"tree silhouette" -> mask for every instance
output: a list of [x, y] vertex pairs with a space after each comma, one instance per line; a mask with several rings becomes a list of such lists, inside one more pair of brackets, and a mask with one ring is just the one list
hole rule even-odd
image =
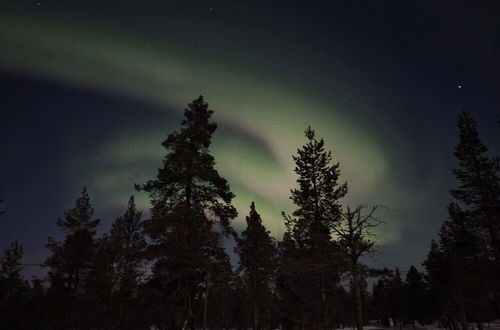
[[21, 329], [27, 326], [25, 325], [26, 318], [23, 314], [27, 311], [25, 307], [29, 292], [29, 287], [27, 282], [22, 278], [21, 271], [22, 271], [21, 260], [24, 254], [23, 247], [18, 241], [14, 241], [10, 245], [4, 252], [3, 256], [0, 259], [0, 328], [5, 329]]
[[446, 307], [444, 312], [447, 316], [449, 325], [455, 328], [469, 329], [469, 321], [476, 321], [481, 329], [481, 322], [494, 317], [490, 307], [496, 308], [498, 316], [500, 285], [498, 278], [499, 270], [499, 228], [500, 182], [498, 174], [499, 169], [497, 160], [486, 155], [488, 148], [480, 142], [476, 121], [465, 111], [458, 117], [459, 141], [454, 151], [459, 167], [453, 170], [458, 182], [458, 187], [450, 190], [450, 193], [455, 200], [448, 205], [448, 218], [444, 222], [439, 233], [439, 244], [433, 243], [431, 250], [425, 262], [432, 295], [439, 297]]
[[[43, 264], [22, 264], [23, 246], [16, 240], [0, 255], [0, 329], [223, 329], [323, 329], [344, 327], [354, 322], [358, 330], [362, 330], [365, 320], [379, 320], [382, 327], [438, 323], [452, 330], [482, 329], [482, 324], [500, 317], [500, 158], [488, 155], [488, 148], [480, 141], [475, 120], [465, 111], [458, 118], [459, 141], [454, 150], [459, 165], [453, 171], [458, 185], [449, 191], [453, 199], [448, 205], [447, 216], [439, 231], [439, 239], [431, 242], [422, 273], [411, 265], [404, 281], [398, 268], [377, 270], [362, 264], [362, 257], [374, 251], [375, 242], [372, 230], [382, 222], [375, 215], [377, 208], [342, 207], [341, 200], [347, 193], [347, 183], [341, 183], [339, 166], [310, 127], [305, 130], [306, 142], [293, 157], [298, 182], [290, 192], [295, 209], [291, 215], [282, 214], [287, 229], [277, 244], [265, 227], [253, 201], [246, 219], [247, 228], [238, 236], [230, 224], [238, 214], [231, 203], [234, 196], [227, 182], [215, 169], [215, 160], [210, 153], [211, 140], [217, 126], [211, 119], [213, 112], [201, 96], [187, 106], [179, 130], [168, 135], [162, 144], [167, 152], [155, 178], [135, 187], [149, 195], [152, 206], [149, 219], [143, 221], [132, 195], [123, 214], [112, 223], [110, 231], [97, 235], [100, 220], [94, 218], [94, 211], [85, 186], [72, 207], [56, 223], [62, 239], [48, 238], [49, 255]], [[28, 281], [23, 278], [23, 266], [48, 266], [48, 275], [44, 278]], [[223, 244], [231, 234], [234, 239], [239, 260], [236, 272]], [[367, 277], [379, 277], [370, 294], [367, 285]], [[349, 278], [350, 289], [343, 283], [344, 278]], [[0, 216], [5, 212], [0, 198]]]
[[126, 329], [133, 328], [132, 321], [133, 317], [137, 317], [136, 312], [137, 306], [134, 297], [137, 296], [139, 288], [139, 279], [143, 273], [142, 266], [144, 262], [144, 255], [147, 244], [143, 232], [141, 217], [143, 212], [138, 211], [135, 204], [133, 195], [128, 202], [127, 208], [124, 214], [116, 219], [112, 225], [109, 235], [109, 248], [112, 253], [113, 259], [113, 294], [116, 298], [115, 303], [118, 307], [117, 315], [118, 317], [118, 324], [121, 329]]
[[406, 276], [406, 279], [404, 285], [404, 301], [405, 313], [415, 328], [415, 320], [423, 325], [427, 310], [426, 307], [428, 303], [426, 286], [424, 282], [423, 276], [412, 264]]
[[[338, 183], [340, 173], [339, 164], [332, 164], [331, 152], [325, 151], [323, 139], [317, 139], [315, 131], [308, 127], [305, 132], [307, 143], [297, 151], [298, 155], [293, 157], [296, 165], [295, 170], [298, 176], [298, 187], [291, 190], [291, 199], [297, 207], [292, 216], [284, 215], [287, 231], [281, 249], [289, 249], [293, 251], [283, 251], [282, 257], [290, 256], [289, 260], [283, 260], [285, 276], [295, 276], [294, 280], [286, 282], [296, 288], [283, 288], [284, 278], [280, 287], [286, 291], [300, 293], [295, 297], [300, 297], [298, 303], [309, 308], [296, 308], [301, 323], [320, 320], [321, 326], [326, 328], [329, 322], [327, 297], [333, 292], [336, 284], [335, 245], [331, 237], [333, 225], [338, 222], [341, 214], [339, 201], [347, 192], [347, 185]], [[299, 301], [306, 298], [307, 302]]]
[[114, 270], [113, 266], [116, 258], [110, 246], [110, 242], [109, 235], [105, 234], [95, 240], [90, 265], [82, 282], [83, 289], [81, 295], [78, 305], [80, 312], [79, 320], [80, 324], [84, 324], [86, 328], [105, 328], [111, 324], [119, 324], [116, 320], [119, 316], [119, 301], [114, 301]]
[[[429, 289], [430, 304], [429, 309], [430, 313], [429, 318], [433, 320], [443, 321], [450, 316], [447, 312], [447, 308], [449, 305], [448, 285], [449, 283], [448, 278], [450, 274], [446, 266], [446, 259], [437, 241], [431, 240], [430, 249], [423, 263], [425, 270], [425, 274], [424, 276]], [[449, 318], [447, 322], [451, 329]]]
[[354, 297], [356, 311], [355, 316], [356, 326], [358, 330], [362, 330], [363, 326], [362, 295], [361, 288], [363, 279], [362, 268], [359, 262], [359, 258], [366, 254], [370, 253], [374, 251], [375, 242], [370, 238], [374, 235], [370, 230], [383, 222], [374, 215], [377, 207], [373, 207], [370, 211], [365, 214], [362, 213], [363, 207], [360, 206], [353, 210], [347, 207], [346, 211], [341, 213], [341, 218], [340, 222], [334, 224], [332, 228], [334, 233], [338, 238], [338, 243], [341, 250], [346, 259], [346, 268], [350, 276], [352, 289]]
[[262, 223], [262, 219], [256, 210], [254, 202], [252, 202], [250, 208], [250, 214], [246, 217], [247, 227], [242, 233], [242, 238], [238, 239], [236, 251], [239, 255], [239, 270], [243, 272], [245, 285], [249, 300], [252, 307], [253, 329], [261, 329], [264, 322], [262, 314], [269, 310], [272, 299], [271, 285], [276, 265], [276, 249], [274, 241]]
[[226, 180], [220, 176], [214, 167], [215, 161], [209, 152], [211, 138], [218, 125], [209, 120], [213, 113], [201, 95], [185, 109], [180, 131], [168, 135], [167, 139], [162, 144], [167, 151], [162, 167], [158, 172], [156, 179], [136, 187], [140, 190], [149, 193], [152, 205], [151, 218], [145, 222], [145, 231], [151, 239], [150, 255], [155, 261], [153, 272], [156, 277], [160, 278], [166, 290], [170, 291], [169, 297], [176, 309], [176, 327], [185, 328], [189, 325], [193, 326], [194, 309], [196, 301], [202, 293], [200, 288], [210, 275], [211, 266], [221, 246], [221, 231], [226, 234], [231, 233], [230, 220], [236, 217], [237, 213], [231, 202], [233, 195]]
[[400, 270], [397, 266], [389, 282], [388, 288], [389, 296], [388, 298], [389, 302], [390, 314], [394, 324], [394, 326], [398, 326], [401, 328], [403, 317], [403, 282], [401, 276]]
[[380, 320], [380, 325], [386, 327], [390, 326], [389, 318], [392, 317], [391, 311], [390, 300], [391, 295], [390, 291], [390, 287], [391, 277], [393, 276], [393, 272], [386, 268], [382, 270], [379, 278], [377, 282], [373, 285], [372, 292], [372, 298], [374, 313], [374, 318]]
[[86, 188], [84, 187], [81, 194], [77, 199], [74, 207], [65, 212], [63, 218], [59, 218], [56, 223], [60, 230], [65, 236], [63, 241], [59, 242], [49, 237], [47, 245], [51, 253], [45, 263], [50, 269], [48, 274], [51, 285], [49, 292], [53, 306], [51, 310], [56, 314], [55, 321], [60, 327], [70, 327], [75, 325], [81, 317], [82, 307], [80, 303], [84, 293], [84, 284], [92, 265], [95, 243], [95, 236], [100, 220], [92, 218], [94, 211]]
[[465, 110], [459, 117], [458, 125], [459, 131], [460, 143], [455, 147], [454, 154], [459, 161], [459, 167], [452, 170], [459, 182], [459, 186], [450, 192], [457, 202], [462, 204], [463, 210], [466, 214], [467, 219], [475, 229], [479, 231], [479, 235], [485, 238], [488, 251], [493, 258], [499, 262], [500, 253], [500, 177], [498, 174], [500, 168], [496, 159], [485, 156], [488, 148], [480, 141], [476, 122]]
[[[484, 253], [484, 258], [476, 258], [476, 264], [482, 264], [482, 269], [478, 273], [489, 288], [483, 288], [483, 294], [493, 298], [489, 305], [495, 306], [497, 316], [500, 316], [500, 188], [500, 164], [497, 158], [487, 156], [488, 148], [480, 141], [476, 122], [465, 110], [459, 117], [458, 123], [460, 143], [455, 147], [454, 154], [459, 162], [459, 167], [452, 170], [459, 182], [458, 187], [449, 191], [458, 205], [455, 209], [460, 211], [468, 228], [477, 238], [477, 249], [482, 249], [476, 253]], [[476, 296], [480, 293], [477, 286], [471, 293]], [[476, 315], [482, 311], [478, 309], [477, 313], [471, 313]], [[474, 306], [478, 305], [476, 297]], [[483, 278], [487, 273], [489, 278]], [[470, 275], [473, 278], [478, 276]]]

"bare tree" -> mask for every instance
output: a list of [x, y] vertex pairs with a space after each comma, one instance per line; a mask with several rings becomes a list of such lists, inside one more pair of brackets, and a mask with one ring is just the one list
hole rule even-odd
[[333, 227], [333, 232], [337, 235], [339, 245], [346, 259], [347, 272], [350, 278], [352, 292], [354, 296], [355, 304], [356, 326], [358, 330], [362, 330], [363, 326], [363, 317], [361, 293], [362, 270], [360, 266], [359, 260], [361, 256], [374, 252], [375, 248], [374, 234], [371, 229], [384, 222], [374, 216], [378, 206], [371, 207], [368, 212], [363, 213], [365, 207], [359, 206], [352, 210], [348, 206], [346, 210], [341, 212], [341, 220], [337, 225]]

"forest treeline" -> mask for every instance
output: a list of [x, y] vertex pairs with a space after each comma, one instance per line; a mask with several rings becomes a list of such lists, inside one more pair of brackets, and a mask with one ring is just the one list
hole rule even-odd
[[[211, 119], [213, 112], [201, 96], [186, 107], [179, 130], [168, 135], [162, 144], [166, 153], [156, 177], [134, 187], [148, 195], [152, 206], [148, 217], [144, 219], [131, 196], [124, 213], [113, 222], [108, 232], [98, 235], [100, 220], [95, 217], [89, 194], [84, 187], [71, 209], [66, 210], [56, 222], [62, 239], [47, 238], [48, 257], [42, 264], [48, 271], [44, 278], [28, 280], [23, 277], [23, 246], [16, 240], [5, 250], [0, 260], [0, 329], [326, 329], [369, 325], [392, 326], [413, 326], [434, 323], [452, 330], [466, 330], [500, 318], [500, 190], [499, 159], [488, 155], [488, 148], [480, 142], [475, 120], [465, 111], [458, 117], [459, 143], [453, 151], [459, 163], [454, 171], [458, 185], [450, 191], [452, 201], [436, 241], [432, 241], [421, 272], [413, 265], [404, 274], [397, 269], [374, 269], [362, 264], [363, 257], [376, 251], [373, 228], [384, 222], [377, 216], [377, 207], [350, 207], [341, 203], [348, 191], [347, 183], [339, 181], [340, 167], [312, 128], [305, 130], [306, 141], [294, 157], [297, 184], [290, 194], [296, 211], [281, 216], [287, 230], [278, 242], [263, 225], [257, 204], [251, 203], [246, 218], [246, 228], [238, 234], [230, 223], [238, 215], [231, 202], [234, 196], [227, 182], [214, 168], [215, 160], [209, 152], [210, 143], [217, 126]], [[228, 239], [234, 239], [239, 262], [232, 266], [223, 242]], [[368, 278], [375, 278], [372, 290], [368, 290]]]

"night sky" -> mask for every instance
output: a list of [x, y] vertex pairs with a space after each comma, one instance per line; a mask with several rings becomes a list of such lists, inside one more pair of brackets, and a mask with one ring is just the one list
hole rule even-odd
[[54, 222], [71, 206], [85, 184], [88, 188], [103, 230], [124, 210], [129, 195], [135, 194], [142, 209], [148, 210], [147, 196], [134, 191], [133, 185], [154, 177], [165, 153], [160, 144], [169, 133], [178, 128], [185, 105], [201, 94], [215, 111], [213, 119], [219, 124], [211, 147], [219, 172], [229, 181], [240, 216], [233, 224], [240, 231], [251, 201], [255, 201], [266, 227], [279, 239], [284, 230], [281, 212], [294, 210], [288, 197], [295, 181], [292, 154], [306, 142], [302, 132], [311, 124], [340, 163], [343, 180], [348, 182], [349, 192], [343, 203], [387, 206], [378, 214], [388, 222], [378, 229], [382, 252], [369, 262], [381, 266], [408, 268], [410, 264], [420, 265], [445, 216], [449, 190], [455, 183], [451, 170], [457, 165], [451, 151], [458, 140], [456, 126], [457, 113], [465, 109], [478, 120], [481, 138], [496, 156], [500, 153], [500, 7], [493, 1], [214, 1], [41, 1], [3, 0], [0, 4], [0, 193], [6, 212], [0, 219], [0, 249], [16, 238], [24, 244], [26, 264], [44, 261], [46, 236], [60, 237]]

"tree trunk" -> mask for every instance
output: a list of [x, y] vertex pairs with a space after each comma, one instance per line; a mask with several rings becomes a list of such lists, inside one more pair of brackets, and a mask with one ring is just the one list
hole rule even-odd
[[462, 298], [459, 307], [459, 312], [460, 322], [462, 326], [462, 330], [468, 330], [468, 323], [465, 308], [464, 304]]
[[254, 330], [258, 330], [258, 310], [256, 305], [254, 305], [254, 313], [253, 318], [254, 316], [253, 328]]
[[322, 300], [323, 318], [323, 329], [327, 329], [328, 324], [327, 320], [326, 301], [326, 296], [324, 282], [322, 278], [321, 289]]
[[206, 283], [206, 290], [204, 298], [204, 302], [203, 321], [203, 330], [206, 330], [207, 320], [208, 299], [209, 291], [209, 277], [207, 274]]
[[259, 317], [258, 313], [257, 292], [257, 280], [255, 276], [254, 277], [253, 285], [254, 287], [254, 300], [253, 323], [253, 328], [254, 330], [258, 330]]
[[357, 263], [353, 265], [352, 279], [353, 285], [353, 291], [355, 300], [356, 310], [356, 324], [357, 330], [363, 330], [363, 322], [362, 303], [361, 299], [360, 282], [358, 270]]
[[185, 291], [187, 302], [186, 300], [187, 306], [187, 313], [185, 321], [184, 321], [182, 329], [185, 330], [190, 326], [193, 328], [193, 315], [194, 315], [192, 306], [191, 291], [189, 283], [186, 283], [185, 286], [186, 293]]

